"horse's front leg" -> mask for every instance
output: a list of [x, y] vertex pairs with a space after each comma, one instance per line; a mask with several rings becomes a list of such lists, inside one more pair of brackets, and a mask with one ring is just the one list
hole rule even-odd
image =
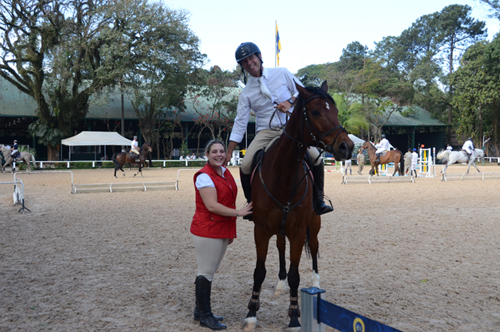
[[286, 243], [286, 239], [280, 235], [277, 235], [276, 243], [279, 254], [279, 281], [275, 291], [275, 296], [279, 296], [283, 294], [287, 290], [286, 281], [287, 274], [286, 271], [286, 260], [285, 255]]
[[288, 316], [290, 317], [290, 322], [288, 327], [293, 328], [301, 326], [298, 319], [300, 316], [300, 311], [298, 303], [298, 289], [300, 282], [299, 268], [300, 260], [305, 239], [305, 232], [298, 232], [293, 238], [289, 238], [290, 244], [290, 268], [288, 274], [288, 282], [290, 289], [290, 304], [288, 312]]
[[266, 275], [265, 263], [268, 251], [269, 240], [271, 236], [260, 230], [256, 227], [254, 227], [254, 240], [256, 245], [257, 255], [257, 260], [256, 267], [254, 271], [254, 283], [252, 291], [252, 295], [248, 305], [249, 310], [245, 319], [244, 326], [244, 331], [251, 331], [255, 329], [257, 325], [256, 313], [260, 308], [260, 293], [261, 287]]
[[480, 172], [480, 171], [476, 165], [475, 162], [471, 162], [473, 163], [469, 164], [469, 169], [471, 164], [475, 167], [479, 174]]

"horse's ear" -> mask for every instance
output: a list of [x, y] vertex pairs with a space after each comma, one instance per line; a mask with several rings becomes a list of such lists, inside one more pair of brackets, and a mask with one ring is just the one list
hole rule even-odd
[[301, 95], [305, 95], [307, 94], [307, 90], [301, 86], [301, 85], [296, 82], [295, 81], [295, 85], [297, 89]]
[[326, 79], [322, 84], [321, 87], [321, 88], [326, 94], [328, 91], [328, 87]]

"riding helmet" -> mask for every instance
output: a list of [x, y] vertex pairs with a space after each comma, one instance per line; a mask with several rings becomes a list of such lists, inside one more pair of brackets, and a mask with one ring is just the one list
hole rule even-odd
[[137, 139], [137, 136], [132, 137], [135, 139]]
[[469, 137], [468, 140], [472, 140], [472, 137]]
[[418, 150], [415, 148], [412, 150], [415, 152]]
[[237, 62], [240, 63], [240, 61], [252, 55], [257, 53], [260, 54], [261, 52], [257, 45], [251, 42], [244, 42], [239, 45], [235, 53], [235, 57]]
[[381, 135], [382, 138], [386, 138], [386, 135], [384, 134]]
[[17, 143], [17, 140], [12, 141], [15, 143]]

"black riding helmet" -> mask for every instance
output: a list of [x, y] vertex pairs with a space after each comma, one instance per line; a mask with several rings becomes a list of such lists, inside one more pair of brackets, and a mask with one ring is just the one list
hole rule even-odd
[[384, 134], [381, 135], [382, 138], [386, 138], [386, 135]]
[[235, 53], [235, 57], [237, 62], [240, 63], [240, 61], [248, 57], [253, 54], [260, 54], [261, 52], [257, 45], [251, 42], [244, 42], [246, 43], [241, 43], [238, 47]]
[[[240, 62], [244, 59], [252, 55], [252, 54], [256, 54], [260, 55], [262, 53], [261, 52], [257, 45], [251, 42], [244, 42], [239, 45], [235, 53], [235, 58], [238, 64], [240, 64], [241, 70], [244, 76], [244, 82], [246, 85], [246, 75], [242, 66]], [[263, 62], [261, 57], [259, 57], [262, 65]]]

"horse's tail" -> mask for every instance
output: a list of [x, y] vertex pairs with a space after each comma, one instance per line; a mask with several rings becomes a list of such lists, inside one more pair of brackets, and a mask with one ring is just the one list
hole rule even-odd
[[404, 172], [404, 156], [402, 151], [398, 151], [400, 152], [399, 171], [399, 176], [403, 176], [405, 175]]
[[36, 160], [33, 154], [30, 153], [31, 157], [31, 161], [33, 164], [33, 166], [36, 170], [36, 163], [35, 165], [36, 161]]
[[304, 245], [305, 251], [306, 253], [306, 257], [310, 258], [311, 257], [310, 240], [310, 228], [308, 225], [306, 228], [306, 235]]
[[437, 157], [439, 159], [443, 160], [445, 162], [449, 159], [450, 153], [450, 151], [448, 150], [442, 150], [438, 152]]
[[118, 153], [114, 153], [112, 156], [112, 160], [116, 167], [117, 165], [117, 167], [120, 166], [120, 164], [116, 157], [117, 157]]

